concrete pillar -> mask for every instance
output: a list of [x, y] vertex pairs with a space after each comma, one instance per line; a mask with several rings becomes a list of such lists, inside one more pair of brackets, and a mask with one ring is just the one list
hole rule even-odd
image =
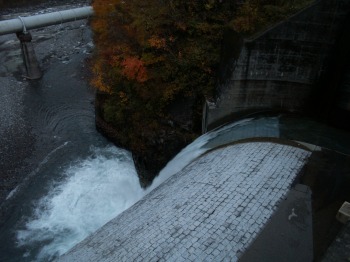
[[25, 76], [29, 79], [37, 79], [41, 78], [42, 74], [39, 64], [36, 58], [35, 52], [33, 46], [31, 42], [32, 38], [31, 34], [28, 32], [20, 32], [15, 34], [17, 35], [17, 36], [19, 40], [20, 40], [24, 63], [26, 68], [27, 76]]

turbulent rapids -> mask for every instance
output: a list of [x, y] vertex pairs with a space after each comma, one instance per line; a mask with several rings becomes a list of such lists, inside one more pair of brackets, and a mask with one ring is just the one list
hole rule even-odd
[[22, 229], [18, 230], [16, 234], [18, 246], [26, 250], [24, 257], [30, 256], [33, 249], [39, 253], [35, 256], [38, 261], [46, 261], [64, 253], [97, 229], [139, 200], [143, 196], [183, 167], [204, 151], [201, 147], [208, 137], [204, 137], [188, 147], [172, 161], [164, 169], [151, 187], [145, 190], [140, 187], [139, 181], [129, 152], [112, 146], [101, 148], [91, 147], [91, 155], [85, 159], [77, 160], [73, 164], [63, 171], [63, 179], [52, 184], [48, 194], [35, 203], [34, 215], [28, 218]]
[[203, 136], [187, 147], [180, 153], [163, 169], [150, 188], [145, 190], [141, 188], [130, 153], [126, 151], [113, 146], [107, 146], [103, 148], [91, 147], [88, 158], [76, 160], [73, 165], [62, 171], [64, 179], [52, 183], [48, 194], [35, 203], [34, 215], [28, 218], [22, 229], [18, 230], [16, 234], [18, 246], [27, 249], [23, 257], [32, 256], [32, 249], [37, 250], [36, 259], [40, 261], [51, 259], [66, 252], [76, 244], [110, 220], [132, 205], [146, 194], [184, 167], [194, 159], [207, 150], [204, 146], [212, 137], [216, 137], [216, 133]]
[[27, 255], [29, 255], [31, 247], [44, 243], [48, 243], [39, 251], [38, 260], [47, 260], [47, 258], [52, 258], [56, 255], [60, 255], [67, 251], [74, 245], [90, 234], [138, 200], [145, 193], [139, 185], [138, 178], [129, 153], [113, 146], [108, 146], [104, 148], [91, 148], [91, 155], [85, 159], [75, 161], [75, 163], [62, 172], [66, 178], [53, 184], [48, 194], [41, 199], [36, 204], [35, 214], [25, 225], [24, 229], [17, 231], [17, 238], [19, 246], [25, 247], [28, 251]]

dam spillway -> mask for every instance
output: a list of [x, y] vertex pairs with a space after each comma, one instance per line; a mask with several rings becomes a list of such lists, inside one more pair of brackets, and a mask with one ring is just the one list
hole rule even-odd
[[[286, 197], [292, 185], [306, 163], [312, 152], [298, 146], [275, 143], [265, 141], [233, 144], [210, 151], [196, 159], [180, 172], [174, 175], [151, 192], [133, 206], [111, 221], [95, 233], [83, 241], [66, 254], [60, 257], [59, 261], [217, 261], [227, 260], [236, 261], [248, 248]], [[297, 205], [293, 205], [288, 208], [288, 213], [284, 218], [286, 223], [292, 223], [293, 214], [302, 215]], [[296, 254], [306, 254], [310, 256], [312, 252], [312, 246], [304, 245], [305, 251]], [[306, 230], [306, 235], [311, 232]]]

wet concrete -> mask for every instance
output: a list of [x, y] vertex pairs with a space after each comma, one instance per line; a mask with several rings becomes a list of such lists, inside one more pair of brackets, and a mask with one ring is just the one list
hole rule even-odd
[[305, 175], [301, 177], [300, 182], [310, 187], [312, 191], [313, 226], [314, 252], [314, 257], [315, 261], [320, 261], [328, 248], [336, 238], [343, 225], [336, 219], [336, 215], [343, 202], [350, 200], [350, 156], [338, 152], [325, 149], [318, 151], [314, 151], [310, 158], [310, 160], [305, 169]]

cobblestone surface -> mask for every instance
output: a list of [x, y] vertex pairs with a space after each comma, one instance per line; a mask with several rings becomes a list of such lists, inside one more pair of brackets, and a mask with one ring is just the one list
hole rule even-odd
[[133, 206], [108, 223], [94, 234], [79, 244], [67, 254], [61, 257], [59, 261], [236, 261], [258, 234], [277, 208], [278, 204], [286, 195], [293, 181], [310, 155], [308, 151], [285, 145], [259, 142], [232, 145], [212, 151], [194, 161], [183, 170], [173, 176]]

